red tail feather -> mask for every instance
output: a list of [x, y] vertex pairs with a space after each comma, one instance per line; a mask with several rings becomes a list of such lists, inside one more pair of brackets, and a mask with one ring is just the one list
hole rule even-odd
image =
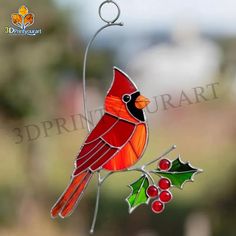
[[82, 173], [77, 176], [73, 177], [69, 185], [65, 191], [53, 207], [51, 211], [51, 216], [54, 218], [58, 216], [59, 215], [63, 218], [70, 215], [71, 214], [80, 198], [82, 197], [83, 191], [86, 187], [92, 175], [91, 172], [87, 171]]

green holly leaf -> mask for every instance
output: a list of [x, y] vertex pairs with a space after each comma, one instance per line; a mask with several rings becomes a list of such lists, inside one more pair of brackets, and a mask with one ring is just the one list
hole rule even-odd
[[141, 205], [142, 204], [148, 204], [149, 198], [146, 193], [146, 191], [149, 186], [149, 181], [147, 177], [147, 176], [144, 175], [141, 177], [135, 182], [128, 186], [130, 187], [132, 191], [128, 198], [125, 200], [128, 202], [129, 208], [129, 213], [132, 213], [134, 209]]
[[202, 172], [202, 171], [198, 169], [191, 166], [190, 163], [185, 163], [181, 161], [180, 157], [177, 158], [177, 159], [172, 162], [172, 167], [167, 171], [162, 171], [158, 169], [159, 170], [157, 170], [153, 172], [159, 175], [159, 176], [167, 178], [171, 181], [172, 185], [173, 186], [174, 186], [181, 189], [183, 188], [184, 183], [189, 182], [193, 182], [193, 178], [195, 174]]

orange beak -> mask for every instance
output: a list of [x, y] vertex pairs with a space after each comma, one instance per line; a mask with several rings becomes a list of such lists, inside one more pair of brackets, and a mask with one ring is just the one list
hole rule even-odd
[[136, 108], [141, 109], [145, 108], [150, 102], [151, 101], [147, 98], [141, 95], [140, 96], [139, 95], [135, 101], [135, 104]]

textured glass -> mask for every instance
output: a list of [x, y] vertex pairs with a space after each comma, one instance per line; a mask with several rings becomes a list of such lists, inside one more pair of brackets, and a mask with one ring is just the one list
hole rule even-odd
[[192, 167], [191, 167], [189, 163], [184, 163], [178, 158], [172, 162], [172, 166], [170, 170], [168, 171], [162, 171], [158, 170], [154, 172], [161, 176], [169, 179], [170, 180], [172, 185], [179, 188], [182, 188], [184, 183], [188, 181], [191, 181], [194, 175], [195, 174], [199, 171], [198, 170]]
[[130, 212], [131, 212], [137, 207], [141, 205], [142, 204], [146, 204], [149, 198], [146, 192], [149, 186], [149, 181], [147, 177], [146, 176], [142, 176], [142, 177], [132, 184], [130, 186], [132, 190], [132, 191], [130, 195], [127, 199], [128, 204], [129, 202]]

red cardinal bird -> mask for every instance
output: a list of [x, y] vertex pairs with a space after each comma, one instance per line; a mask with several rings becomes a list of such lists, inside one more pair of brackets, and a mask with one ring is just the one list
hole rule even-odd
[[75, 161], [75, 168], [69, 185], [65, 191], [53, 207], [51, 211], [51, 215], [54, 219], [58, 215], [63, 218], [70, 215], [81, 198], [85, 189], [94, 173], [102, 169], [110, 171], [118, 171], [126, 169], [135, 164], [140, 158], [146, 146], [148, 134], [146, 119], [143, 109], [149, 104], [149, 100], [140, 94], [140, 93], [135, 85], [129, 77], [119, 69], [114, 68], [114, 77], [112, 85], [105, 99], [105, 113], [94, 129], [88, 136], [83, 145]]

